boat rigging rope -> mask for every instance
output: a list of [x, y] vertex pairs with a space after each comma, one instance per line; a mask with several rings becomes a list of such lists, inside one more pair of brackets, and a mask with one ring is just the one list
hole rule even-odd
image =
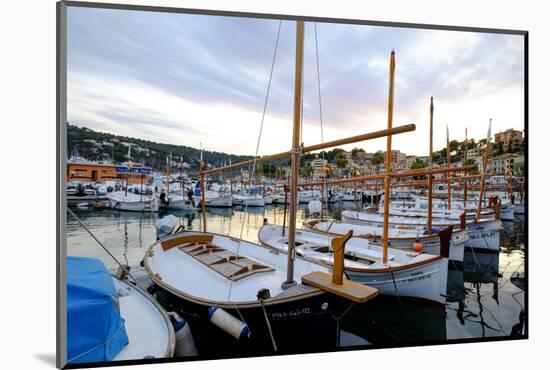
[[[319, 106], [319, 114], [321, 134], [321, 143], [324, 143], [323, 116], [322, 111], [321, 84], [320, 81], [320, 71], [319, 54], [318, 41], [317, 26], [317, 22], [314, 22], [315, 47], [316, 59], [317, 81], [318, 98]], [[325, 208], [328, 213], [328, 207], [329, 201], [327, 196], [322, 195], [325, 200]], [[327, 243], [330, 247], [331, 241], [330, 243], [331, 239], [328, 233], [328, 228], [327, 231]], [[323, 178], [325, 185], [322, 190], [323, 191], [327, 190], [326, 183], [326, 174]], [[333, 253], [331, 253], [331, 248], [329, 248], [329, 263], [333, 257]], [[321, 153], [322, 159], [325, 160], [324, 149]], [[332, 226], [332, 221], [330, 226]]]
[[[262, 115], [254, 159], [251, 173], [248, 178], [249, 190], [252, 183], [252, 180], [255, 175], [257, 161], [259, 149], [264, 123], [267, 107], [270, 90], [272, 81], [274, 68], [278, 47], [279, 42], [282, 23], [281, 19], [279, 23], [273, 56], [272, 60], [271, 67], [267, 89], [264, 103]], [[237, 249], [236, 254], [238, 257], [241, 245], [245, 222], [244, 219], [241, 227]], [[246, 213], [249, 205], [250, 199], [246, 198], [247, 194], [244, 194], [245, 198], [244, 200], [245, 204], [244, 213]], [[230, 283], [227, 300], [231, 299], [230, 298], [233, 284], [233, 280]]]

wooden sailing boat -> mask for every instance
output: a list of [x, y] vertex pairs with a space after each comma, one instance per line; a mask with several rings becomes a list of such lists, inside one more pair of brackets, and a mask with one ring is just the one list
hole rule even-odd
[[[414, 130], [414, 124], [308, 147], [300, 148], [301, 93], [304, 25], [302, 21], [297, 21], [297, 32], [293, 140], [292, 150], [200, 173], [201, 205], [203, 212], [203, 232], [181, 232], [159, 241], [148, 248], [144, 258], [144, 265], [154, 284], [160, 288], [157, 295], [164, 305], [187, 314], [193, 327], [217, 323], [224, 331], [241, 340], [250, 340], [254, 348], [263, 351], [267, 348], [286, 351], [311, 348], [317, 350], [331, 348], [335, 346], [336, 323], [334, 315], [343, 313], [340, 309], [344, 303], [349, 308], [350, 301], [363, 302], [377, 295], [377, 290], [360, 284], [342, 280], [342, 269], [334, 269], [332, 283], [326, 279], [330, 270], [328, 266], [297, 258], [294, 250], [296, 217], [299, 151], [306, 152]], [[206, 174], [235, 168], [256, 162], [286, 157], [291, 155], [290, 225], [288, 253], [282, 253], [232, 237], [206, 232], [204, 179]], [[349, 237], [334, 238], [334, 244], [341, 253], [337, 259], [343, 267], [343, 247]], [[213, 338], [208, 337], [203, 345], [212, 345]], [[295, 277], [308, 283], [296, 281]], [[284, 341], [277, 341], [284, 336]]]
[[[420, 243], [420, 250], [428, 254], [441, 255], [446, 255], [446, 251], [441, 248], [442, 243], [440, 235], [436, 233], [429, 235], [423, 235], [423, 228], [413, 227], [406, 227], [389, 225], [389, 232], [390, 244], [392, 248], [412, 251]], [[354, 237], [364, 238], [370, 241], [371, 245], [381, 245], [383, 230], [383, 225], [357, 225], [344, 223], [333, 220], [309, 219], [304, 221], [304, 229], [306, 230], [334, 236], [341, 236], [352, 230]], [[450, 243], [448, 258], [455, 261], [462, 262], [464, 257], [464, 251], [465, 245], [469, 238], [467, 232], [462, 230], [452, 232]]]
[[[348, 243], [348, 249], [343, 267], [346, 273], [352, 280], [378, 288], [382, 294], [394, 295], [427, 300], [444, 305], [446, 289], [448, 260], [440, 255], [423, 254], [389, 248], [388, 211], [391, 170], [391, 136], [387, 136], [387, 140], [385, 184], [385, 207], [382, 242], [382, 247], [370, 245], [368, 240], [361, 238], [352, 238]], [[298, 237], [297, 251], [302, 259], [322, 264], [331, 267], [335, 262], [332, 258], [330, 245], [335, 237], [306, 231], [293, 232], [289, 230], [287, 238], [279, 225], [264, 225], [259, 232], [259, 239], [261, 243], [278, 251], [287, 252]], [[395, 64], [395, 54], [392, 50], [390, 62], [389, 102], [388, 107], [388, 129], [392, 129], [393, 111], [393, 87]], [[295, 223], [295, 219], [291, 218], [289, 224], [292, 228]]]
[[[442, 229], [450, 226], [459, 227], [467, 230], [469, 238], [466, 243], [467, 247], [475, 248], [490, 251], [498, 251], [500, 247], [500, 231], [502, 227], [501, 221], [495, 218], [493, 214], [483, 214], [488, 218], [481, 218], [482, 214], [481, 200], [484, 189], [484, 176], [487, 159], [487, 150], [484, 159], [484, 169], [481, 181], [480, 198], [475, 219], [462, 222], [449, 214], [434, 218], [433, 195], [433, 174], [437, 172], [450, 172], [452, 168], [434, 170], [432, 166], [433, 140], [433, 117], [434, 107], [433, 96], [430, 100], [430, 150], [428, 172], [428, 197], [426, 210], [419, 211], [415, 210], [397, 210], [389, 208], [389, 196], [384, 199], [384, 215], [369, 212], [347, 211], [342, 211], [342, 221], [349, 224], [379, 226], [387, 223], [397, 227], [426, 227], [425, 232], [429, 235], [433, 233], [433, 226]], [[490, 126], [489, 124], [488, 140], [488, 147], [490, 142]]]

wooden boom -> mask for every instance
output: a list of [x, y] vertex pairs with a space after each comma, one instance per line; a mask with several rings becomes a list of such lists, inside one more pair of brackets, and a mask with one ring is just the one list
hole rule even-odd
[[[399, 178], [434, 174], [449, 173], [469, 171], [475, 168], [475, 166], [468, 166], [464, 167], [440, 168], [430, 170], [413, 170], [400, 172], [396, 172], [389, 175], [393, 178]], [[383, 180], [385, 175], [374, 175], [358, 177], [330, 180], [319, 182], [301, 183], [300, 186], [316, 186], [323, 185], [344, 183], [363, 182], [373, 180]]]
[[[410, 124], [406, 125], [400, 126], [391, 129], [387, 129], [364, 134], [331, 141], [325, 143], [302, 147], [300, 152], [305, 153], [358, 142], [365, 141], [398, 134], [414, 131], [416, 128], [415, 124]], [[211, 169], [200, 173], [207, 174], [216, 173], [246, 166], [256, 163], [276, 160], [292, 156], [291, 155], [291, 151], [287, 151], [279, 153], [264, 156], [223, 167]]]

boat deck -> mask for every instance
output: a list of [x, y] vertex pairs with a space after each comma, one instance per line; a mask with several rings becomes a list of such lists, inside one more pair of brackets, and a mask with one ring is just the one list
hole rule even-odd
[[264, 272], [274, 271], [275, 269], [255, 261], [247, 257], [238, 255], [214, 244], [202, 244], [195, 242], [190, 242], [178, 246], [178, 249], [194, 258], [203, 264], [214, 270], [229, 280], [235, 281], [254, 274]]

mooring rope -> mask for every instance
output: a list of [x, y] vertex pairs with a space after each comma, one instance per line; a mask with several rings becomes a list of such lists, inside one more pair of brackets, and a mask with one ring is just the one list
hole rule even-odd
[[100, 242], [97, 238], [85, 225], [75, 214], [71, 209], [67, 207], [67, 210], [70, 215], [74, 217], [77, 221], [88, 233], [107, 253], [124, 271], [126, 273], [133, 279], [137, 286], [139, 286], [142, 290], [146, 292], [146, 290], [137, 280], [130, 272], [126, 267], [125, 265], [121, 264], [113, 254]]

